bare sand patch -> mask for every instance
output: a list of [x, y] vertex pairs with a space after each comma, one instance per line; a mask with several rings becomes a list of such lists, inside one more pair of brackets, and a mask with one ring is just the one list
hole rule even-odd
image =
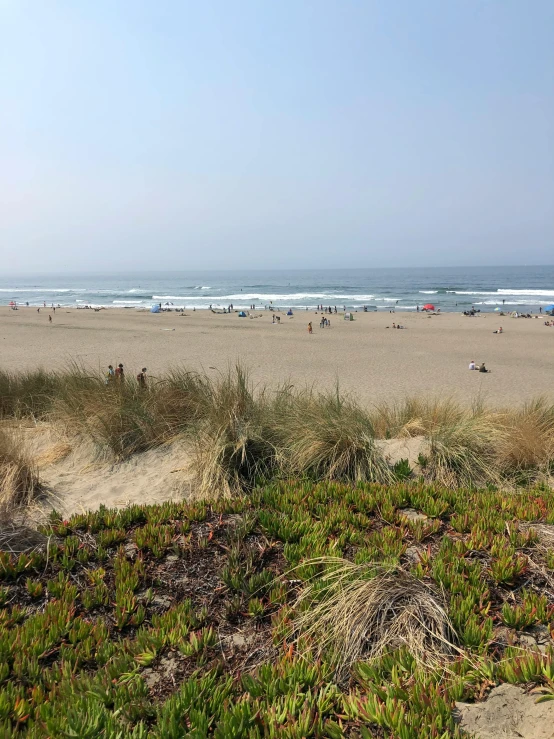
[[486, 701], [474, 704], [456, 703], [460, 718], [460, 724], [462, 728], [477, 739], [554, 739], [554, 701], [536, 704], [536, 695], [527, 693], [521, 688], [506, 683], [493, 689]]
[[44, 492], [40, 504], [44, 512], [53, 508], [65, 516], [97, 509], [102, 505], [109, 508], [124, 507], [133, 504], [152, 504], [170, 500], [180, 500], [191, 495], [192, 489], [191, 475], [188, 470], [190, 456], [186, 446], [181, 440], [145, 452], [136, 454], [124, 461], [116, 462], [99, 456], [92, 446], [83, 442], [79, 443], [59, 439], [56, 430], [46, 424], [25, 430], [26, 445], [38, 463]]

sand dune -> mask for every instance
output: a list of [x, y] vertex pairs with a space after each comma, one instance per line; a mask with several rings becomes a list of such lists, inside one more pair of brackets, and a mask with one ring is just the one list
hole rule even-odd
[[119, 463], [99, 457], [93, 447], [83, 442], [71, 444], [60, 438], [59, 431], [44, 423], [36, 427], [24, 429], [25, 445], [39, 466], [40, 478], [45, 490], [41, 500], [41, 507], [45, 512], [53, 508], [65, 516], [97, 509], [101, 504], [109, 508], [126, 507], [132, 504], [153, 504], [169, 500], [180, 500], [191, 495], [193, 489], [188, 471], [189, 456], [185, 445], [180, 441], [135, 455]]

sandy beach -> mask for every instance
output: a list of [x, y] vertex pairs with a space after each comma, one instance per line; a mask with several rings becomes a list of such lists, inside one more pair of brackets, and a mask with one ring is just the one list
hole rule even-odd
[[[210, 372], [223, 371], [238, 359], [250, 368], [256, 381], [274, 384], [287, 380], [297, 385], [313, 384], [318, 388], [330, 388], [338, 377], [341, 387], [368, 403], [419, 394], [444, 396], [449, 395], [470, 401], [479, 395], [490, 402], [510, 404], [529, 397], [552, 392], [551, 372], [554, 361], [554, 328], [545, 327], [543, 317], [522, 320], [485, 313], [472, 318], [457, 314], [428, 315], [420, 313], [356, 313], [354, 322], [346, 322], [341, 315], [331, 315], [331, 328], [319, 329], [320, 313], [300, 311], [291, 318], [281, 313], [281, 324], [272, 324], [271, 312], [255, 312], [253, 318], [241, 318], [235, 313], [222, 315], [204, 311], [156, 314], [120, 309], [102, 311], [59, 309], [54, 312], [23, 307], [15, 312], [4, 306], [0, 311], [0, 339], [2, 343], [0, 365], [3, 369], [62, 368], [73, 361], [97, 370], [122, 361], [132, 378], [145, 365], [152, 377], [177, 364]], [[485, 362], [492, 371], [486, 375], [468, 371], [468, 361]], [[392, 330], [392, 322], [401, 322], [405, 330]], [[501, 324], [505, 332], [501, 336], [492, 332]], [[308, 320], [313, 322], [313, 336], [307, 333]]]

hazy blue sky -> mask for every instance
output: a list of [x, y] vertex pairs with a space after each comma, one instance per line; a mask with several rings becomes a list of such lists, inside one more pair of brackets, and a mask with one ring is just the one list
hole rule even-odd
[[554, 0], [0, 0], [0, 270], [69, 270], [303, 267], [554, 263]]

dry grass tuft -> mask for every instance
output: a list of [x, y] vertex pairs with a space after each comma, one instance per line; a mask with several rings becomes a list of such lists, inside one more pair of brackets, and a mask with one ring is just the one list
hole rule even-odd
[[498, 465], [500, 469], [510, 470], [515, 474], [528, 473], [530, 478], [542, 474], [549, 475], [554, 459], [554, 406], [542, 397], [525, 403], [521, 408], [504, 412], [500, 417], [504, 432], [502, 443], [498, 445]]
[[333, 662], [338, 673], [343, 673], [358, 660], [375, 658], [404, 646], [422, 664], [431, 667], [441, 667], [455, 652], [455, 633], [445, 610], [445, 605], [439, 595], [422, 582], [400, 568], [389, 569], [376, 565], [358, 565], [340, 558], [319, 558], [302, 564], [318, 564], [325, 567], [324, 573], [314, 579], [303, 591], [296, 604], [300, 614], [295, 620], [293, 626], [300, 639], [313, 644], [317, 657], [324, 655]]
[[227, 496], [253, 487], [257, 480], [270, 475], [276, 464], [275, 430], [272, 423], [272, 404], [263, 389], [256, 393], [247, 372], [238, 364], [224, 376], [212, 383], [203, 409], [202, 418], [195, 431], [195, 452], [191, 469], [197, 481], [200, 494], [213, 497]]
[[15, 511], [31, 504], [40, 488], [38, 473], [35, 465], [26, 455], [21, 442], [13, 433], [6, 429], [0, 429], [0, 517], [7, 521]]
[[69, 444], [65, 442], [59, 442], [37, 456], [35, 460], [36, 466], [40, 468], [55, 464], [66, 458], [72, 451], [73, 447]]
[[391, 482], [394, 476], [380, 449], [375, 443], [375, 430], [369, 415], [347, 396], [341, 396], [337, 388], [336, 393], [318, 394], [308, 391], [289, 398], [287, 403], [282, 402], [277, 412], [278, 433], [282, 455], [291, 474], [323, 480]]
[[389, 438], [417, 436], [430, 434], [442, 427], [453, 425], [459, 421], [467, 414], [467, 410], [451, 399], [428, 399], [413, 397], [391, 404], [385, 402], [374, 407], [371, 416], [376, 435], [380, 438]]
[[497, 423], [494, 415], [483, 413], [468, 413], [457, 421], [441, 426], [430, 435], [430, 463], [426, 472], [434, 479], [446, 485], [470, 486], [500, 481], [500, 471], [498, 467], [497, 450], [504, 437], [503, 429]]

